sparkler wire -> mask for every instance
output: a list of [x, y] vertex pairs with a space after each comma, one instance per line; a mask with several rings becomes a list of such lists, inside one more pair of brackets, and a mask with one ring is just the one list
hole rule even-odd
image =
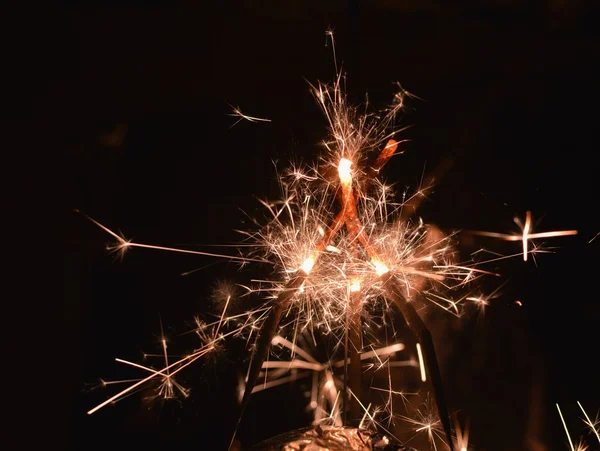
[[408, 325], [415, 335], [422, 348], [425, 364], [433, 390], [438, 410], [438, 414], [443, 425], [450, 450], [453, 451], [453, 446], [451, 428], [449, 416], [446, 404], [442, 381], [435, 350], [431, 334], [414, 308], [402, 295], [402, 291], [396, 280], [390, 272], [383, 276], [386, 296], [392, 300], [398, 308], [404, 317]]
[[[278, 296], [275, 301], [272, 309], [261, 327], [256, 343], [256, 349], [249, 368], [246, 386], [240, 407], [237, 422], [230, 442], [229, 449], [232, 447], [240, 424], [254, 387], [258, 379], [263, 363], [266, 359], [273, 339], [276, 335], [278, 326], [280, 322], [282, 314], [291, 299], [300, 288], [306, 279], [309, 271], [301, 269], [299, 274], [295, 278], [290, 280], [284, 289]], [[343, 211], [336, 216], [332, 224], [316, 247], [312, 265], [316, 263], [320, 254], [327, 246], [331, 239], [343, 224]]]

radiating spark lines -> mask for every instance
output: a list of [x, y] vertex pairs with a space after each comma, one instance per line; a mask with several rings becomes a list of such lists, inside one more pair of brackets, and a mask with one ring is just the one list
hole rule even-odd
[[238, 119], [235, 123], [230, 126], [231, 129], [233, 127], [243, 120], [245, 120], [252, 123], [259, 122], [271, 122], [271, 119], [262, 118], [250, 116], [243, 113], [242, 112], [239, 107], [234, 107], [232, 106], [233, 113], [229, 114], [229, 116], [237, 117]]
[[472, 233], [477, 235], [501, 239], [507, 241], [520, 241], [522, 244], [522, 254], [524, 262], [528, 260], [528, 254], [535, 252], [535, 250], [529, 251], [529, 242], [535, 239], [556, 237], [577, 235], [579, 231], [575, 230], [554, 231], [546, 232], [532, 233], [532, 216], [530, 211], [527, 211], [524, 224], [520, 219], [515, 217], [514, 219], [518, 226], [522, 229], [522, 235], [512, 234], [508, 234], [492, 232], [478, 231], [473, 231]]
[[165, 251], [178, 253], [182, 253], [221, 258], [229, 260], [238, 260], [244, 262], [249, 262], [251, 261], [265, 263], [266, 261], [251, 258], [220, 254], [189, 250], [182, 249], [137, 243], [128, 240], [114, 232], [94, 219], [76, 209], [75, 211], [84, 215], [88, 219], [117, 240], [115, 245], [108, 247], [108, 250], [112, 252], [117, 252], [122, 257], [128, 249], [134, 247]]

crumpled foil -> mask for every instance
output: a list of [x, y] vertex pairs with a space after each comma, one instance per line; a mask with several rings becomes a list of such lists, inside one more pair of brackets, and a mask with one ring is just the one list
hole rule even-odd
[[391, 440], [386, 436], [370, 430], [346, 427], [327, 426], [323, 425], [298, 430], [275, 437], [252, 448], [251, 451], [411, 451], [415, 451]]

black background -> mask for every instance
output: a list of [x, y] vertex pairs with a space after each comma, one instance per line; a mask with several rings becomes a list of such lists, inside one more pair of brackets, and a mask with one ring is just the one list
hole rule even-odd
[[[142, 351], [156, 352], [161, 322], [177, 348], [175, 337], [186, 329], [194, 315], [209, 311], [211, 285], [217, 280], [238, 278], [236, 266], [208, 258], [136, 249], [119, 262], [104, 252], [110, 237], [72, 210], [77, 208], [138, 242], [174, 246], [229, 244], [239, 239], [233, 229], [245, 227], [243, 210], [252, 214], [260, 209], [256, 198], [278, 196], [273, 161], [286, 162], [292, 157], [314, 162], [326, 132], [324, 120], [305, 82], [330, 81], [335, 74], [331, 47], [325, 47], [325, 29], [335, 30], [337, 58], [346, 71], [349, 98], [361, 102], [368, 91], [370, 104], [381, 109], [391, 102], [395, 81], [424, 100], [413, 100], [400, 125], [414, 125], [400, 136], [411, 140], [385, 170], [384, 177], [401, 188], [417, 184], [422, 174], [446, 157], [454, 161], [419, 214], [444, 230], [467, 229], [517, 231], [511, 218], [532, 210], [539, 231], [578, 228], [580, 235], [547, 241], [557, 252], [538, 256], [538, 265], [515, 258], [499, 267], [509, 281], [470, 337], [486, 350], [484, 367], [447, 389], [452, 407], [471, 417], [472, 443], [480, 449], [568, 449], [554, 403], [559, 401], [576, 436], [581, 429], [577, 400], [593, 415], [600, 406], [596, 361], [599, 308], [595, 264], [600, 239], [588, 243], [598, 233], [596, 173], [597, 49], [593, 2], [465, 2], [445, 8], [433, 2], [306, 2], [227, 2], [209, 7], [209, 2], [136, 3], [130, 0], [116, 4], [96, 1], [85, 5], [65, 3], [53, 21], [44, 23], [39, 64], [45, 68], [34, 88], [34, 116], [46, 141], [56, 146], [64, 157], [61, 195], [50, 206], [59, 211], [66, 243], [64, 291], [65, 364], [60, 366], [65, 393], [56, 409], [58, 437], [69, 450], [97, 449], [125, 443], [136, 449], [224, 449], [233, 419], [238, 352], [234, 349], [189, 371], [182, 382], [193, 389], [191, 399], [148, 410], [137, 395], [88, 417], [85, 412], [111, 394], [109, 390], [88, 390], [99, 378], [118, 379], [129, 373], [114, 362], [114, 356], [138, 360]], [[239, 433], [245, 445], [306, 424], [303, 398], [291, 389], [256, 398]], [[272, 123], [235, 123], [229, 104], [238, 105], [248, 114], [272, 119]], [[518, 244], [482, 240], [474, 244], [506, 253], [519, 252]], [[546, 447], [536, 448], [526, 441], [536, 434]], [[533, 401], [529, 392], [537, 384], [544, 396]], [[528, 418], [539, 417], [536, 432], [529, 428]], [[182, 278], [179, 273], [202, 267], [201, 271]]]

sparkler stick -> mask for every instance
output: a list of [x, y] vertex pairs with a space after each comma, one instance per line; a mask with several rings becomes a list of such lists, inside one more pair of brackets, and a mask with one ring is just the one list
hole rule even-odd
[[383, 277], [386, 294], [395, 304], [399, 309], [404, 317], [408, 325], [416, 336], [422, 348], [425, 364], [430, 380], [437, 406], [439, 416], [444, 428], [450, 449], [453, 450], [451, 427], [445, 399], [444, 391], [435, 351], [431, 334], [414, 308], [405, 298], [402, 293], [402, 289], [391, 273], [387, 273]]
[[[350, 292], [347, 318], [346, 333], [347, 340], [345, 344], [345, 351], [349, 356], [349, 365], [348, 362], [348, 356], [345, 357], [345, 368], [344, 389], [346, 389], [348, 377], [350, 390], [357, 399], [362, 399], [362, 389], [361, 385], [362, 373], [362, 366], [361, 357], [359, 351], [362, 347], [362, 339], [360, 319], [360, 286], [357, 287]], [[347, 414], [350, 413], [352, 419], [356, 420], [361, 414], [361, 412], [359, 404], [348, 399], [346, 394], [345, 402], [350, 401], [349, 408], [345, 408], [345, 423], [347, 423]]]
[[366, 191], [372, 182], [386, 163], [388, 162], [395, 153], [398, 147], [398, 143], [395, 139], [390, 139], [374, 163], [369, 169], [367, 176], [363, 183], [362, 190]]
[[312, 268], [317, 262], [320, 255], [343, 224], [343, 211], [336, 216], [331, 226], [317, 245], [314, 254], [306, 259], [295, 278], [290, 280], [284, 289], [278, 296], [275, 301], [271, 311], [261, 327], [257, 341], [257, 346], [248, 371], [246, 386], [240, 407], [237, 423], [229, 446], [230, 450], [234, 442], [238, 428], [248, 403], [254, 387], [258, 379], [261, 369], [270, 349], [272, 341], [277, 332], [277, 328], [280, 322], [282, 314], [292, 297], [300, 288], [305, 281]]
[[[450, 449], [453, 450], [451, 428], [449, 417], [446, 405], [441, 377], [431, 334], [420, 317], [411, 305], [407, 303], [397, 283], [390, 272], [384, 271], [383, 275], [386, 294], [397, 306], [422, 347], [426, 367], [430, 375], [431, 384], [433, 388], [439, 415], [445, 431]], [[344, 208], [343, 212], [346, 218], [346, 226], [351, 233], [357, 237], [371, 258], [375, 262], [382, 262], [363, 231], [357, 215], [356, 206], [352, 192], [351, 178], [347, 172], [349, 166], [343, 158], [340, 164], [340, 177], [342, 188]]]
[[257, 340], [257, 347], [253, 356], [248, 372], [248, 376], [241, 409], [244, 411], [252, 390], [258, 378], [263, 363], [266, 359], [273, 337], [275, 337], [281, 316], [289, 301], [304, 282], [308, 274], [301, 269], [301, 274], [289, 282], [277, 298], [270, 312], [260, 330]]
[[[350, 354], [349, 370], [347, 367], [344, 375], [349, 377], [349, 384], [353, 397], [349, 399], [346, 394], [345, 400], [349, 405], [344, 412], [346, 421], [349, 411], [354, 421], [361, 414], [360, 407], [353, 399], [362, 399], [361, 392], [362, 365], [359, 352], [362, 347], [362, 339], [360, 319], [361, 315], [360, 294], [360, 284], [356, 282], [350, 286], [349, 301], [347, 308], [346, 335], [345, 352]], [[339, 164], [338, 171], [341, 184], [341, 194], [342, 209], [345, 225], [349, 233], [350, 242], [354, 244], [354, 252], [358, 253], [355, 240], [359, 237], [361, 230], [359, 224], [355, 198], [352, 186], [351, 161], [342, 157]], [[382, 166], [389, 158], [397, 146], [393, 144], [382, 151], [383, 159]], [[344, 384], [344, 390], [348, 385], [348, 380], [345, 376]]]
[[[396, 280], [382, 262], [382, 260], [362, 230], [359, 225], [354, 202], [347, 201], [349, 207], [345, 207], [344, 212], [349, 216], [350, 227], [357, 235], [373, 262], [381, 267], [376, 271], [381, 272], [384, 283], [384, 287], [386, 294], [397, 306], [422, 347], [426, 367], [430, 376], [431, 385], [433, 389], [440, 418], [444, 427], [449, 447], [453, 451], [451, 427], [444, 394], [443, 386], [431, 334], [413, 307], [406, 301]], [[345, 189], [351, 193], [350, 189]], [[342, 186], [346, 185], [342, 182]]]
[[[345, 337], [344, 385], [345, 394], [349, 375], [351, 390], [357, 399], [361, 399], [361, 357], [358, 351], [361, 342], [360, 319], [360, 299], [358, 295], [360, 288], [359, 282], [350, 286], [351, 298]], [[379, 172], [395, 153], [398, 147], [398, 141], [390, 139], [374, 163], [370, 168], [363, 183], [362, 191], [366, 191]], [[347, 225], [357, 238], [360, 234], [360, 229], [355, 225], [353, 219], [357, 218], [356, 205], [350, 184], [342, 181], [342, 203], [344, 207], [343, 213], [346, 217]], [[361, 414], [359, 403], [355, 402], [350, 397], [350, 408], [344, 410], [346, 424], [349, 410], [354, 419]], [[345, 400], [349, 399], [346, 393]], [[350, 367], [350, 375], [347, 374]], [[350, 358], [347, 357], [350, 352]]]

